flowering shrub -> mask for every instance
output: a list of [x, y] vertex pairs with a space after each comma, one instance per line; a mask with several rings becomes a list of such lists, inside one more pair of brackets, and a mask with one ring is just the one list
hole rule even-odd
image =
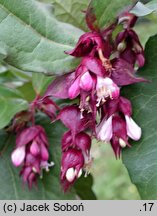
[[[150, 166], [150, 160], [147, 156], [147, 140], [150, 136], [151, 145], [155, 150], [156, 134], [155, 120], [151, 115], [151, 109], [155, 114], [156, 98], [156, 48], [156, 36], [149, 39], [145, 49], [135, 28], [140, 20], [142, 9], [148, 7], [151, 14], [151, 3], [145, 5], [139, 2], [135, 4], [130, 1], [122, 0], [115, 4], [107, 0], [99, 0], [85, 1], [86, 7], [82, 8], [81, 3], [77, 10], [78, 20], [76, 24], [71, 19], [75, 15], [72, 10], [70, 17], [63, 21], [59, 15], [54, 1], [54, 17], [46, 4], [35, 0], [22, 0], [19, 4], [18, 0], [13, 0], [14, 8], [6, 1], [0, 1], [0, 8], [5, 16], [0, 23], [0, 50], [1, 70], [4, 75], [0, 77], [2, 84], [0, 88], [1, 112], [1, 138], [0, 145], [2, 142], [0, 167], [7, 167], [6, 162], [9, 157], [9, 165], [13, 171], [18, 186], [24, 189], [17, 194], [11, 191], [10, 196], [6, 194], [6, 189], [2, 198], [13, 199], [38, 199], [40, 194], [45, 199], [74, 199], [76, 194], [82, 199], [96, 199], [91, 187], [93, 183], [90, 172], [94, 159], [91, 153], [93, 139], [111, 146], [116, 159], [121, 159], [123, 151], [123, 160], [142, 198], [157, 198], [157, 190], [151, 195], [149, 185], [146, 193], [142, 191], [149, 179], [154, 187], [155, 180], [153, 168], [145, 178], [140, 171]], [[2, 177], [9, 186], [10, 178], [4, 173]], [[82, 194], [81, 190], [85, 190], [87, 195]], [[17, 180], [18, 172], [20, 178]]]

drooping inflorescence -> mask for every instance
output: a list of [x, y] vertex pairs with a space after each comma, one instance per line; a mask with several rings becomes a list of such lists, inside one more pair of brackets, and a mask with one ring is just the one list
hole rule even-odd
[[[91, 132], [90, 137], [95, 137], [98, 141], [102, 141], [106, 143], [110, 143], [117, 159], [121, 154], [121, 149], [127, 146], [130, 147], [129, 138], [133, 140], [139, 140], [141, 136], [141, 129], [131, 117], [132, 113], [132, 109], [131, 102], [126, 98], [121, 95], [121, 87], [139, 82], [146, 82], [146, 79], [136, 76], [137, 67], [142, 67], [145, 61], [143, 48], [136, 33], [132, 28], [135, 24], [137, 19], [138, 18], [128, 12], [124, 12], [117, 18], [117, 24], [123, 24], [123, 30], [117, 34], [115, 40], [112, 39], [112, 34], [117, 25], [109, 27], [101, 32], [92, 30], [91, 32], [85, 33], [80, 37], [74, 49], [65, 53], [81, 59], [80, 63], [74, 71], [60, 77], [56, 78], [48, 88], [45, 95], [50, 95], [58, 98], [67, 99], [65, 98], [73, 99], [78, 98], [79, 102], [76, 114], [71, 107], [65, 107], [61, 113], [61, 120], [70, 131], [63, 135], [62, 142], [62, 153], [61, 181], [65, 190], [80, 176], [80, 170], [84, 169], [86, 166], [80, 150], [76, 144], [76, 132], [72, 132], [73, 128], [77, 127], [76, 119], [78, 118], [80, 122], [83, 121], [88, 121], [89, 128]], [[81, 132], [82, 132], [88, 129], [82, 125]], [[60, 89], [57, 93], [55, 90], [58, 85]], [[70, 125], [66, 125], [66, 121], [70, 121]], [[90, 116], [87, 120], [87, 115]]]
[[[131, 147], [130, 139], [137, 141], [141, 136], [141, 129], [132, 118], [132, 109], [131, 102], [126, 98], [121, 95], [121, 87], [140, 82], [147, 82], [144, 78], [138, 77], [136, 73], [138, 67], [142, 67], [145, 62], [144, 51], [137, 34], [133, 29], [137, 19], [137, 17], [127, 11], [119, 15], [116, 23], [102, 30], [93, 29], [93, 25], [88, 22], [88, 26], [91, 26], [91, 32], [84, 33], [79, 39], [74, 49], [65, 53], [76, 58], [81, 58], [80, 63], [75, 70], [57, 78], [51, 83], [42, 98], [38, 98], [32, 102], [29, 112], [29, 121], [32, 120], [32, 125], [22, 124], [21, 128], [15, 124], [14, 126], [17, 130], [16, 147], [12, 154], [12, 161], [15, 166], [22, 166], [21, 174], [24, 182], [28, 182], [30, 188], [36, 181], [37, 175], [41, 175], [43, 168], [46, 169], [54, 163], [48, 163], [49, 157], [48, 149], [49, 147], [44, 129], [40, 125], [35, 125], [34, 116], [31, 116], [35, 109], [42, 111], [52, 120], [60, 120], [68, 130], [63, 135], [61, 141], [62, 158], [61, 159], [61, 170], [60, 179], [65, 192], [83, 173], [88, 174], [92, 159], [90, 154], [91, 142], [93, 137], [106, 143], [110, 143], [116, 158], [120, 158], [121, 150], [127, 146]], [[52, 97], [63, 99], [77, 99], [73, 105], [66, 106], [61, 109], [53, 102]], [[123, 30], [113, 39], [112, 34], [119, 23], [123, 26]], [[60, 111], [56, 117], [56, 110]]]

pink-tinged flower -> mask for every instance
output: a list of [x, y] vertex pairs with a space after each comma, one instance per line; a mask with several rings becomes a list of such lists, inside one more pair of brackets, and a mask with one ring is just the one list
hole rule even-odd
[[102, 62], [98, 59], [93, 57], [84, 57], [81, 62], [81, 63], [78, 67], [75, 72], [75, 78], [73, 82], [69, 88], [68, 94], [70, 99], [74, 99], [75, 98], [79, 95], [85, 92], [88, 92], [89, 96], [94, 89], [96, 84], [96, 75], [103, 76], [106, 74], [105, 68], [102, 66]]
[[81, 150], [73, 149], [69, 149], [69, 150], [65, 152], [64, 151], [62, 155], [61, 170], [61, 182], [63, 186], [64, 191], [66, 191], [69, 187], [70, 186], [74, 183], [77, 178], [79, 178], [82, 172], [82, 169], [84, 165], [84, 158], [82, 153]]
[[97, 127], [96, 132], [98, 140], [99, 139], [106, 142], [111, 142], [112, 147], [115, 154], [116, 158], [120, 157], [121, 151], [121, 149], [126, 147], [126, 146], [130, 147], [128, 140], [130, 138], [134, 140], [139, 140], [141, 136], [141, 128], [131, 119], [132, 111], [131, 103], [127, 98], [121, 97], [118, 98], [114, 100], [107, 100], [105, 104], [103, 105], [102, 114], [103, 119]]
[[97, 126], [96, 130], [97, 138], [98, 139], [105, 142], [109, 142], [111, 140], [113, 132], [112, 131], [112, 116], [111, 116], [107, 119], [104, 118], [101, 123]]
[[23, 162], [25, 158], [25, 146], [21, 146], [17, 148], [12, 152], [11, 156], [12, 162], [16, 167], [20, 166]]
[[126, 122], [127, 134], [130, 138], [137, 141], [138, 140], [141, 138], [141, 132], [142, 134], [141, 129], [138, 125], [137, 125], [133, 119], [127, 115], [125, 115]]
[[109, 96], [111, 99], [115, 99], [119, 97], [120, 91], [119, 87], [111, 80], [113, 79], [107, 78], [109, 77], [104, 78], [97, 76], [97, 83], [96, 87], [97, 95], [97, 106], [99, 106], [102, 100], [103, 104]]
[[87, 134], [85, 132], [81, 132], [75, 135], [75, 138], [73, 139], [71, 131], [68, 131], [64, 133], [62, 139], [62, 150], [63, 152], [68, 150], [70, 148], [75, 148], [81, 150], [84, 156], [84, 159], [86, 159], [90, 157], [91, 140], [91, 137]]
[[105, 50], [104, 51], [104, 55], [107, 59], [108, 58], [111, 52], [111, 48], [108, 42], [104, 40], [100, 34], [96, 32], [89, 32], [84, 34], [79, 38], [78, 44], [77, 42], [75, 49], [74, 47], [74, 49], [70, 51], [66, 51], [65, 53], [76, 57], [83, 57], [88, 55], [93, 56], [97, 53], [99, 49]]

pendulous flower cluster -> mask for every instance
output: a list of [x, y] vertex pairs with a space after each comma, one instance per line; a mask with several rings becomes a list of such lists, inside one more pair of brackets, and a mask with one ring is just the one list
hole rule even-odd
[[[91, 27], [91, 32], [84, 33], [79, 39], [74, 49], [65, 53], [76, 58], [81, 58], [80, 63], [75, 70], [57, 78], [50, 84], [43, 97], [37, 96], [35, 100], [31, 103], [29, 111], [18, 114], [13, 121], [13, 128], [17, 135], [16, 140], [16, 147], [11, 156], [14, 166], [23, 166], [20, 174], [25, 182], [27, 182], [30, 188], [37, 180], [37, 176], [41, 176], [43, 169], [49, 170], [49, 167], [53, 166], [53, 162], [49, 163], [49, 146], [45, 130], [42, 126], [35, 124], [35, 111], [39, 110], [45, 113], [52, 121], [59, 120], [64, 124], [67, 130], [63, 135], [61, 141], [61, 146], [62, 154], [60, 180], [65, 192], [83, 173], [87, 176], [92, 162], [92, 158], [90, 153], [91, 143], [93, 137], [106, 143], [110, 143], [116, 158], [120, 157], [122, 149], [127, 146], [131, 148], [130, 139], [137, 141], [141, 136], [141, 129], [132, 118], [132, 107], [131, 103], [128, 99], [121, 95], [121, 87], [140, 82], [146, 82], [147, 80], [137, 76], [136, 72], [138, 68], [143, 66], [145, 62], [144, 51], [137, 35], [133, 28], [138, 18], [127, 11], [119, 15], [117, 22], [102, 31], [95, 29], [88, 18], [88, 26]], [[52, 97], [62, 99], [76, 99], [74, 104], [66, 106], [61, 109], [53, 102]], [[117, 34], [115, 40], [113, 40], [112, 34], [120, 23], [123, 27], [123, 30]], [[28, 121], [18, 121], [25, 116]], [[56, 110], [60, 113], [56, 117]]]
[[49, 163], [49, 145], [46, 133], [43, 127], [39, 125], [36, 125], [35, 120], [35, 111], [40, 110], [48, 116], [52, 121], [55, 118], [58, 107], [49, 97], [45, 98], [41, 98], [40, 96], [37, 96], [34, 101], [30, 105], [30, 110], [24, 112], [18, 113], [15, 117], [13, 121], [12, 128], [11, 128], [16, 134], [16, 145], [11, 155], [11, 159], [14, 166], [18, 167], [22, 167], [20, 174], [24, 183], [27, 183], [29, 188], [31, 188], [33, 184], [36, 185], [38, 176], [42, 177], [43, 173], [43, 170], [49, 171], [49, 167], [51, 167], [54, 165], [54, 161]]
[[[64, 99], [78, 99], [80, 104], [64, 107], [58, 117], [69, 130], [62, 136], [62, 151], [61, 180], [64, 190], [67, 190], [81, 174], [83, 169], [86, 173], [87, 164], [91, 164], [91, 157], [89, 157], [89, 152], [91, 145], [91, 138], [95, 137], [98, 141], [102, 141], [106, 143], [110, 143], [116, 157], [116, 159], [120, 157], [122, 148], [131, 147], [129, 139], [137, 141], [141, 136], [141, 129], [132, 118], [132, 109], [131, 102], [126, 98], [121, 95], [121, 88], [124, 86], [140, 82], [147, 82], [144, 78], [138, 77], [136, 73], [138, 67], [142, 67], [145, 62], [144, 51], [137, 34], [133, 29], [137, 19], [138, 18], [128, 12], [121, 13], [117, 19], [117, 23], [102, 31], [94, 31], [92, 26], [92, 31], [83, 34], [79, 39], [74, 49], [65, 53], [76, 58], [81, 58], [81, 62], [74, 71], [62, 76], [56, 78], [48, 88], [44, 96], [51, 96]], [[112, 39], [112, 34], [119, 23], [123, 26], [123, 30], [117, 34], [115, 40]], [[91, 131], [90, 135], [86, 134], [87, 129]], [[86, 122], [85, 125], [80, 122]], [[88, 124], [88, 128], [84, 126]]]

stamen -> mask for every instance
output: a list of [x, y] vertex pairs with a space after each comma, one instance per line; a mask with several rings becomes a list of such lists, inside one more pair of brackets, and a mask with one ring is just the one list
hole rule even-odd
[[103, 53], [101, 49], [98, 50], [99, 57], [102, 62], [103, 65], [107, 71], [111, 72], [112, 70], [112, 66], [110, 60], [104, 57]]
[[81, 109], [80, 110], [80, 119], [83, 119], [84, 118], [83, 114], [84, 110], [83, 108]]

